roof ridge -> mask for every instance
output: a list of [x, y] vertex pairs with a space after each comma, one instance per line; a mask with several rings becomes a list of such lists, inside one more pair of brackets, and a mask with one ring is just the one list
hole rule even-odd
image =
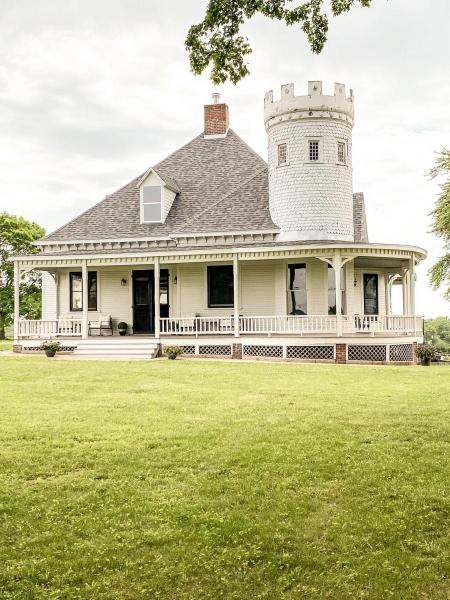
[[[253, 179], [267, 169], [267, 165], [255, 172], [253, 172], [252, 175], [235, 187], [222, 196], [216, 201], [205, 208], [201, 211], [195, 214], [191, 219], [187, 220], [183, 223], [183, 228], [190, 224], [201, 216], [209, 211], [245, 185], [249, 183]], [[171, 233], [176, 233], [181, 230], [176, 229]]]
[[230, 130], [248, 150], [256, 157], [257, 157], [267, 168], [268, 164], [264, 159], [264, 158], [259, 155], [252, 147], [247, 144], [243, 138], [236, 133], [233, 129], [229, 128], [229, 132]]

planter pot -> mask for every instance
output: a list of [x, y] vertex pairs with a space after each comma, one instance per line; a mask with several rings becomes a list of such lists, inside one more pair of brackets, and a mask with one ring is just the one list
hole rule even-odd
[[424, 358], [422, 359], [421, 360], [421, 365], [424, 366], [430, 366], [431, 360], [430, 358]]
[[125, 329], [119, 329], [118, 331], [120, 336], [125, 336], [127, 332], [127, 330]]
[[52, 350], [45, 350], [45, 353], [47, 357], [54, 357], [56, 353], [56, 351]]

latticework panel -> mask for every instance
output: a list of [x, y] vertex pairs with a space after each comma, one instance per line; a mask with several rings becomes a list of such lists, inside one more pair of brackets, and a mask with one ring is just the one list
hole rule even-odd
[[348, 345], [348, 361], [361, 361], [382, 362], [386, 361], [386, 345]]
[[[23, 346], [22, 348], [22, 352], [42, 352], [44, 351], [40, 349], [40, 346]], [[76, 346], [72, 346], [67, 345], [63, 346], [62, 346], [58, 353], [65, 352], [73, 352], [76, 348]]]
[[262, 357], [283, 358], [283, 350], [282, 346], [274, 346], [252, 345], [243, 345], [243, 356]]
[[287, 358], [293, 359], [314, 360], [334, 360], [334, 346], [287, 346]]
[[182, 354], [187, 355], [194, 355], [195, 353], [195, 346], [193, 345], [183, 345], [185, 346], [181, 346]]
[[413, 362], [413, 348], [412, 344], [396, 344], [390, 346], [389, 351], [389, 360], [396, 362]]
[[231, 356], [231, 345], [199, 345], [199, 354], [202, 355], [227, 356]]

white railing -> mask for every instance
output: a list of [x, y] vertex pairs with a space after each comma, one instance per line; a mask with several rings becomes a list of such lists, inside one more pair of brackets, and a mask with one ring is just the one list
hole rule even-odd
[[345, 317], [344, 324], [344, 331], [348, 333], [356, 332], [359, 333], [364, 333], [409, 334], [421, 334], [423, 326], [423, 317], [407, 315], [354, 315], [353, 320], [349, 317]]
[[320, 333], [336, 333], [336, 317], [324, 315], [318, 316], [305, 316], [289, 315], [287, 316], [250, 316], [240, 317], [240, 332], [250, 334], [299, 334], [297, 335]]
[[180, 318], [164, 318], [160, 319], [160, 330], [161, 334], [174, 335], [193, 335], [224, 334], [234, 333], [234, 321], [233, 317], [182, 317]]
[[42, 338], [42, 339], [60, 336], [81, 336], [82, 323], [81, 319], [69, 319], [47, 320], [28, 320], [20, 319], [18, 325], [18, 334], [20, 338]]

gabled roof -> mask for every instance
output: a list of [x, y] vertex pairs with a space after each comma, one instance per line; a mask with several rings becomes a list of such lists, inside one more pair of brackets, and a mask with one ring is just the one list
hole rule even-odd
[[197, 233], [206, 230], [234, 231], [243, 227], [247, 230], [277, 229], [270, 218], [268, 200], [267, 165], [231, 128], [226, 137], [219, 139], [207, 139], [201, 134], [159, 163], [153, 168], [167, 185], [178, 192], [165, 223], [141, 224], [140, 219], [138, 183], [142, 180], [142, 174], [88, 210], [45, 238], [46, 240], [119, 239], [142, 237], [159, 237], [181, 232]]

